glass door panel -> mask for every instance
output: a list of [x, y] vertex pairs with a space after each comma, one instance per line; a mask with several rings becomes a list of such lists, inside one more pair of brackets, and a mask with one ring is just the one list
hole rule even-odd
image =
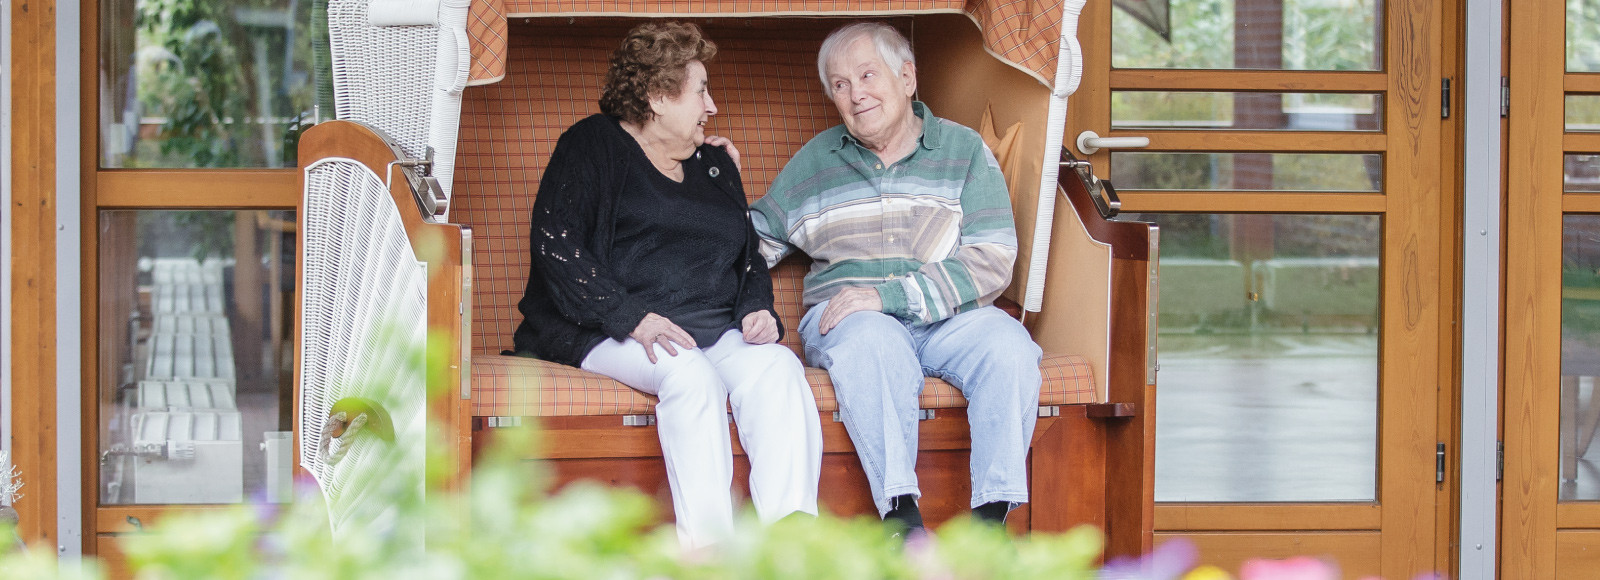
[[1595, 391], [1600, 373], [1600, 215], [1569, 215], [1563, 217], [1561, 296], [1561, 413], [1560, 417], [1561, 463], [1560, 501], [1600, 501], [1600, 449], [1591, 447], [1600, 418], [1600, 398]]
[[292, 347], [291, 342], [295, 257], [294, 211], [195, 211], [121, 210], [100, 212], [100, 288], [99, 485], [101, 505], [162, 504], [225, 504], [246, 501], [287, 501], [292, 492]]
[[1168, 18], [1164, 29], [1158, 19], [1143, 19], [1122, 9], [1114, 11], [1112, 24], [1113, 67], [1120, 68], [1316, 70], [1381, 70], [1382, 3], [1375, 0], [1169, 0]]
[[1376, 500], [1380, 218], [1371, 215], [1135, 214], [1127, 217], [1159, 224], [1162, 236], [1159, 350], [1161, 365], [1157, 421], [1157, 502], [1293, 502], [1372, 501]]
[[244, 0], [216, 0], [196, 2], [100, 0], [100, 73], [99, 166], [106, 168], [294, 167], [299, 133], [320, 119], [334, 117], [326, 38], [326, 11], [323, 2], [248, 2]]

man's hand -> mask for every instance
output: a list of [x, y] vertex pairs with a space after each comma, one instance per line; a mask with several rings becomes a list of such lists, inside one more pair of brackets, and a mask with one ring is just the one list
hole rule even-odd
[[670, 356], [677, 356], [677, 351], [673, 343], [686, 348], [696, 348], [695, 342], [689, 334], [667, 318], [654, 313], [648, 313], [629, 336], [642, 344], [651, 363], [655, 364], [657, 360], [653, 345], [658, 344], [662, 346]]
[[769, 310], [760, 310], [747, 314], [742, 320], [742, 331], [745, 342], [758, 345], [775, 342], [778, 338], [778, 326], [776, 320]]
[[882, 311], [882, 302], [876, 290], [870, 287], [853, 287], [844, 289], [832, 297], [822, 315], [819, 324], [819, 330], [820, 334], [826, 334], [839, 324], [845, 317], [856, 312], [865, 311]]
[[712, 146], [723, 147], [739, 170], [742, 171], [741, 158], [740, 152], [730, 138], [714, 135], [705, 137], [705, 143]]

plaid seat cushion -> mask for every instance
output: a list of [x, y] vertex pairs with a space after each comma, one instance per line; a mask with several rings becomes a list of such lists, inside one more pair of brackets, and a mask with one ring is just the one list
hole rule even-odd
[[[472, 358], [473, 416], [578, 416], [652, 414], [656, 398], [636, 391], [607, 377], [572, 367], [530, 358], [484, 354]], [[1081, 356], [1046, 353], [1041, 365], [1044, 382], [1041, 388], [1040, 405], [1076, 404], [1094, 402], [1095, 391], [1088, 361]], [[967, 402], [958, 390], [941, 379], [927, 378], [920, 400], [924, 409], [964, 408]], [[806, 372], [820, 412], [835, 412], [838, 407], [831, 380], [825, 370], [808, 367]]]

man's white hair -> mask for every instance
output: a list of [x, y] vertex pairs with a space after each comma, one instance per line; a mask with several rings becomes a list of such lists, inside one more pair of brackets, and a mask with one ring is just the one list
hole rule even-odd
[[870, 38], [883, 61], [888, 65], [895, 75], [899, 75], [907, 61], [915, 65], [914, 55], [909, 41], [895, 28], [886, 24], [875, 22], [858, 22], [840, 28], [831, 33], [823, 42], [819, 51], [817, 64], [820, 79], [824, 87], [825, 94], [832, 94], [832, 89], [828, 79], [827, 63], [837, 53], [843, 50], [862, 37]]

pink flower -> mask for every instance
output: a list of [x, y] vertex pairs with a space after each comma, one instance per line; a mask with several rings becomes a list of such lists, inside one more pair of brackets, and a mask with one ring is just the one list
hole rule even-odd
[[1337, 567], [1318, 559], [1304, 556], [1280, 560], [1255, 559], [1245, 562], [1240, 573], [1240, 580], [1339, 580]]

